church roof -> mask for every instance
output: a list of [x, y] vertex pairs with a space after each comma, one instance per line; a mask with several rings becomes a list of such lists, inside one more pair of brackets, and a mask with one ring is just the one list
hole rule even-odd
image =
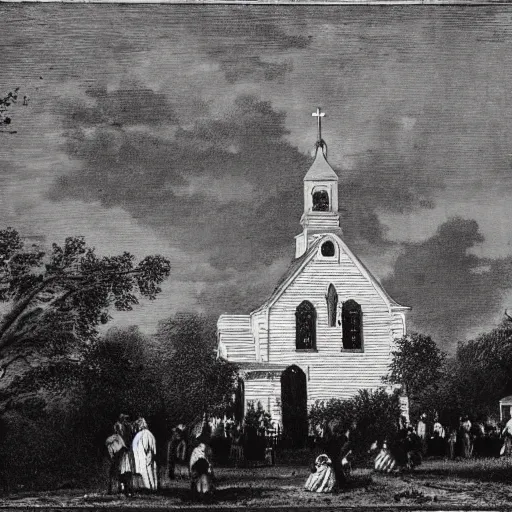
[[318, 147], [316, 152], [316, 156], [314, 161], [308, 172], [306, 174], [303, 181], [313, 181], [317, 180], [326, 181], [338, 181], [338, 176], [327, 161], [323, 152], [322, 147]]
[[[325, 234], [318, 237], [303, 255], [293, 260], [290, 266], [277, 284], [269, 298], [258, 308], [253, 312], [256, 312], [271, 306], [292, 283], [306, 265], [314, 256], [319, 246], [326, 236], [334, 236], [329, 234]], [[385, 290], [380, 282], [361, 261], [346, 245], [339, 237], [336, 237], [342, 249], [352, 260], [355, 264], [370, 281], [375, 288], [389, 304], [390, 308], [396, 311], [401, 310], [405, 311], [412, 309], [408, 306], [403, 306], [397, 303]]]

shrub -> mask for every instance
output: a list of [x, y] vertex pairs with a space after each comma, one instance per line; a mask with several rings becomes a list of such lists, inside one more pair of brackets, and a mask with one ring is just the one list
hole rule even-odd
[[311, 409], [309, 416], [310, 423], [317, 435], [333, 435], [338, 437], [345, 433], [350, 428], [354, 455], [359, 458], [364, 456], [373, 442], [393, 439], [398, 432], [400, 412], [398, 391], [391, 395], [382, 390], [372, 391], [360, 390], [356, 396], [348, 400], [332, 399], [326, 402], [317, 401]]

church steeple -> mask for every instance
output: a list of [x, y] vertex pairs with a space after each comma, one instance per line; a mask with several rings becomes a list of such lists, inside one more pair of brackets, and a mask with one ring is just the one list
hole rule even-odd
[[325, 116], [318, 107], [317, 112], [312, 115], [318, 118], [318, 129], [315, 160], [304, 178], [304, 212], [300, 221], [304, 231], [296, 237], [296, 258], [306, 252], [315, 235], [326, 233], [333, 233], [341, 235], [338, 208], [338, 177], [327, 161], [327, 146], [321, 135], [321, 118]]

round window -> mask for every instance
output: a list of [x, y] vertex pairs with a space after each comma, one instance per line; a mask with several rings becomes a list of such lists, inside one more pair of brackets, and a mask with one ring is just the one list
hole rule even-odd
[[329, 241], [324, 242], [321, 247], [321, 252], [322, 256], [329, 257], [331, 257], [335, 255], [335, 248], [333, 242]]

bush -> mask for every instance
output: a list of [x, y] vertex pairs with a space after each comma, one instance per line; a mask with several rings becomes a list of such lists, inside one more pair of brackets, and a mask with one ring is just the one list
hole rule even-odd
[[393, 439], [398, 434], [400, 412], [398, 391], [390, 395], [383, 390], [374, 391], [360, 390], [356, 396], [348, 400], [332, 399], [326, 402], [317, 401], [310, 411], [309, 419], [314, 430], [317, 435], [332, 435], [339, 437], [350, 428], [354, 455], [359, 458], [364, 457], [372, 443], [376, 440], [380, 442]]

